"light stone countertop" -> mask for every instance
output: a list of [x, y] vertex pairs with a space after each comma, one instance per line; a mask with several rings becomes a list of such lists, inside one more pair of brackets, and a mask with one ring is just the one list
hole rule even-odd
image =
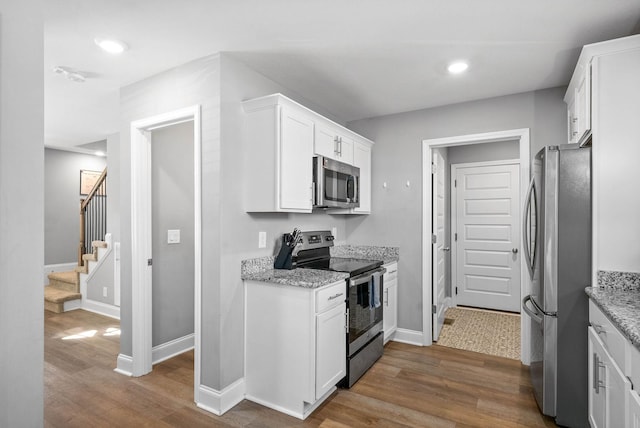
[[[254, 259], [243, 260], [241, 264], [241, 279], [276, 284], [309, 288], [318, 288], [348, 278], [349, 273], [300, 268], [289, 270], [273, 269], [274, 259], [273, 255]], [[395, 247], [383, 247], [342, 245], [331, 247], [330, 252], [332, 257], [345, 257], [370, 260], [382, 260], [385, 264], [399, 260], [399, 249]]]
[[640, 285], [640, 274], [634, 273], [608, 272], [598, 272], [598, 281], [601, 286], [595, 287], [586, 287], [585, 292], [591, 299], [603, 312], [609, 319], [636, 348], [640, 350]]

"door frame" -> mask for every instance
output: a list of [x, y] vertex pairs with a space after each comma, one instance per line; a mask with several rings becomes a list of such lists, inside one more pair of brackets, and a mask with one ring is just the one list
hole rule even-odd
[[[431, 278], [432, 266], [432, 245], [431, 240], [432, 206], [431, 172], [432, 154], [434, 148], [517, 140], [519, 144], [520, 178], [520, 204], [523, 205], [526, 194], [526, 187], [521, 184], [529, 182], [530, 160], [530, 128], [525, 128], [431, 139], [422, 140], [422, 166], [423, 174], [422, 187], [423, 191], [422, 226], [422, 313], [422, 344], [429, 347], [432, 343], [432, 314], [430, 309], [432, 305], [432, 282]], [[521, 317], [521, 360], [523, 364], [529, 365], [531, 360], [529, 342], [530, 320], [526, 317]], [[531, 287], [524, 261], [521, 257], [521, 295], [528, 295]]]
[[[508, 159], [504, 160], [460, 163], [456, 164], [451, 164], [451, 184], [455, 179], [458, 168], [491, 166], [514, 165], [520, 166], [520, 159]], [[451, 257], [450, 261], [451, 265], [451, 283], [453, 288], [457, 280], [457, 247], [454, 243], [454, 233], [452, 225], [450, 229], [451, 234], [450, 239]], [[449, 219], [451, 226], [457, 219], [457, 205], [456, 201], [457, 193], [457, 188], [451, 185], [450, 197], [451, 202], [450, 219]], [[457, 307], [457, 295], [452, 290], [452, 305]], [[519, 227], [516, 229], [520, 234], [522, 225], [522, 214], [517, 219]], [[519, 193], [521, 193], [522, 183], [519, 183]], [[456, 263], [456, 269], [454, 269], [454, 260]], [[519, 254], [523, 254], [520, 249], [519, 247]], [[520, 289], [522, 293], [522, 282]], [[520, 246], [522, 248], [522, 241]]]
[[147, 260], [152, 258], [151, 253], [152, 236], [151, 231], [151, 131], [189, 121], [193, 121], [194, 167], [194, 334], [194, 399], [198, 403], [200, 385], [201, 359], [201, 281], [202, 277], [201, 260], [202, 241], [201, 236], [202, 225], [201, 214], [202, 197], [201, 174], [201, 108], [199, 104], [131, 122], [130, 128], [131, 138], [131, 234], [132, 256], [132, 376], [141, 376], [152, 371], [152, 273], [147, 264]]

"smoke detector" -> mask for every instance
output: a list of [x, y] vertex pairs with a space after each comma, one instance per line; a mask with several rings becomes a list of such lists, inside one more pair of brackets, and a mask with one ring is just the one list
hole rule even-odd
[[63, 75], [66, 79], [74, 82], [81, 83], [85, 82], [87, 77], [81, 72], [73, 69], [69, 67], [59, 66], [55, 66], [52, 70], [54, 73]]

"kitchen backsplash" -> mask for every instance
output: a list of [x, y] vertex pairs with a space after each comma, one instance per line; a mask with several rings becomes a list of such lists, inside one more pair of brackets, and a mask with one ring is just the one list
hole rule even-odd
[[640, 289], [640, 273], [630, 272], [608, 271], [604, 271], [600, 270], [597, 275], [599, 287], [608, 287], [626, 289], [630, 290], [632, 289]]

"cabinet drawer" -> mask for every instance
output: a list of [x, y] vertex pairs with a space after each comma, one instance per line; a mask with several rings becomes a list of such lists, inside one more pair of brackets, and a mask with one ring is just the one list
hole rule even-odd
[[393, 263], [384, 266], [387, 270], [387, 271], [384, 275], [384, 286], [385, 288], [389, 286], [397, 281], [397, 263]]
[[626, 367], [625, 348], [626, 340], [622, 334], [612, 323], [606, 316], [595, 304], [591, 299], [589, 302], [589, 321], [598, 335], [607, 350], [619, 367], [624, 369]]
[[317, 290], [316, 295], [316, 313], [322, 312], [346, 301], [346, 281], [341, 281], [343, 282], [336, 283]]
[[627, 342], [627, 346], [629, 350], [627, 355], [629, 359], [628, 364], [628, 369], [626, 374], [628, 375], [634, 387], [634, 389], [640, 391], [640, 350], [634, 345], [630, 342]]

